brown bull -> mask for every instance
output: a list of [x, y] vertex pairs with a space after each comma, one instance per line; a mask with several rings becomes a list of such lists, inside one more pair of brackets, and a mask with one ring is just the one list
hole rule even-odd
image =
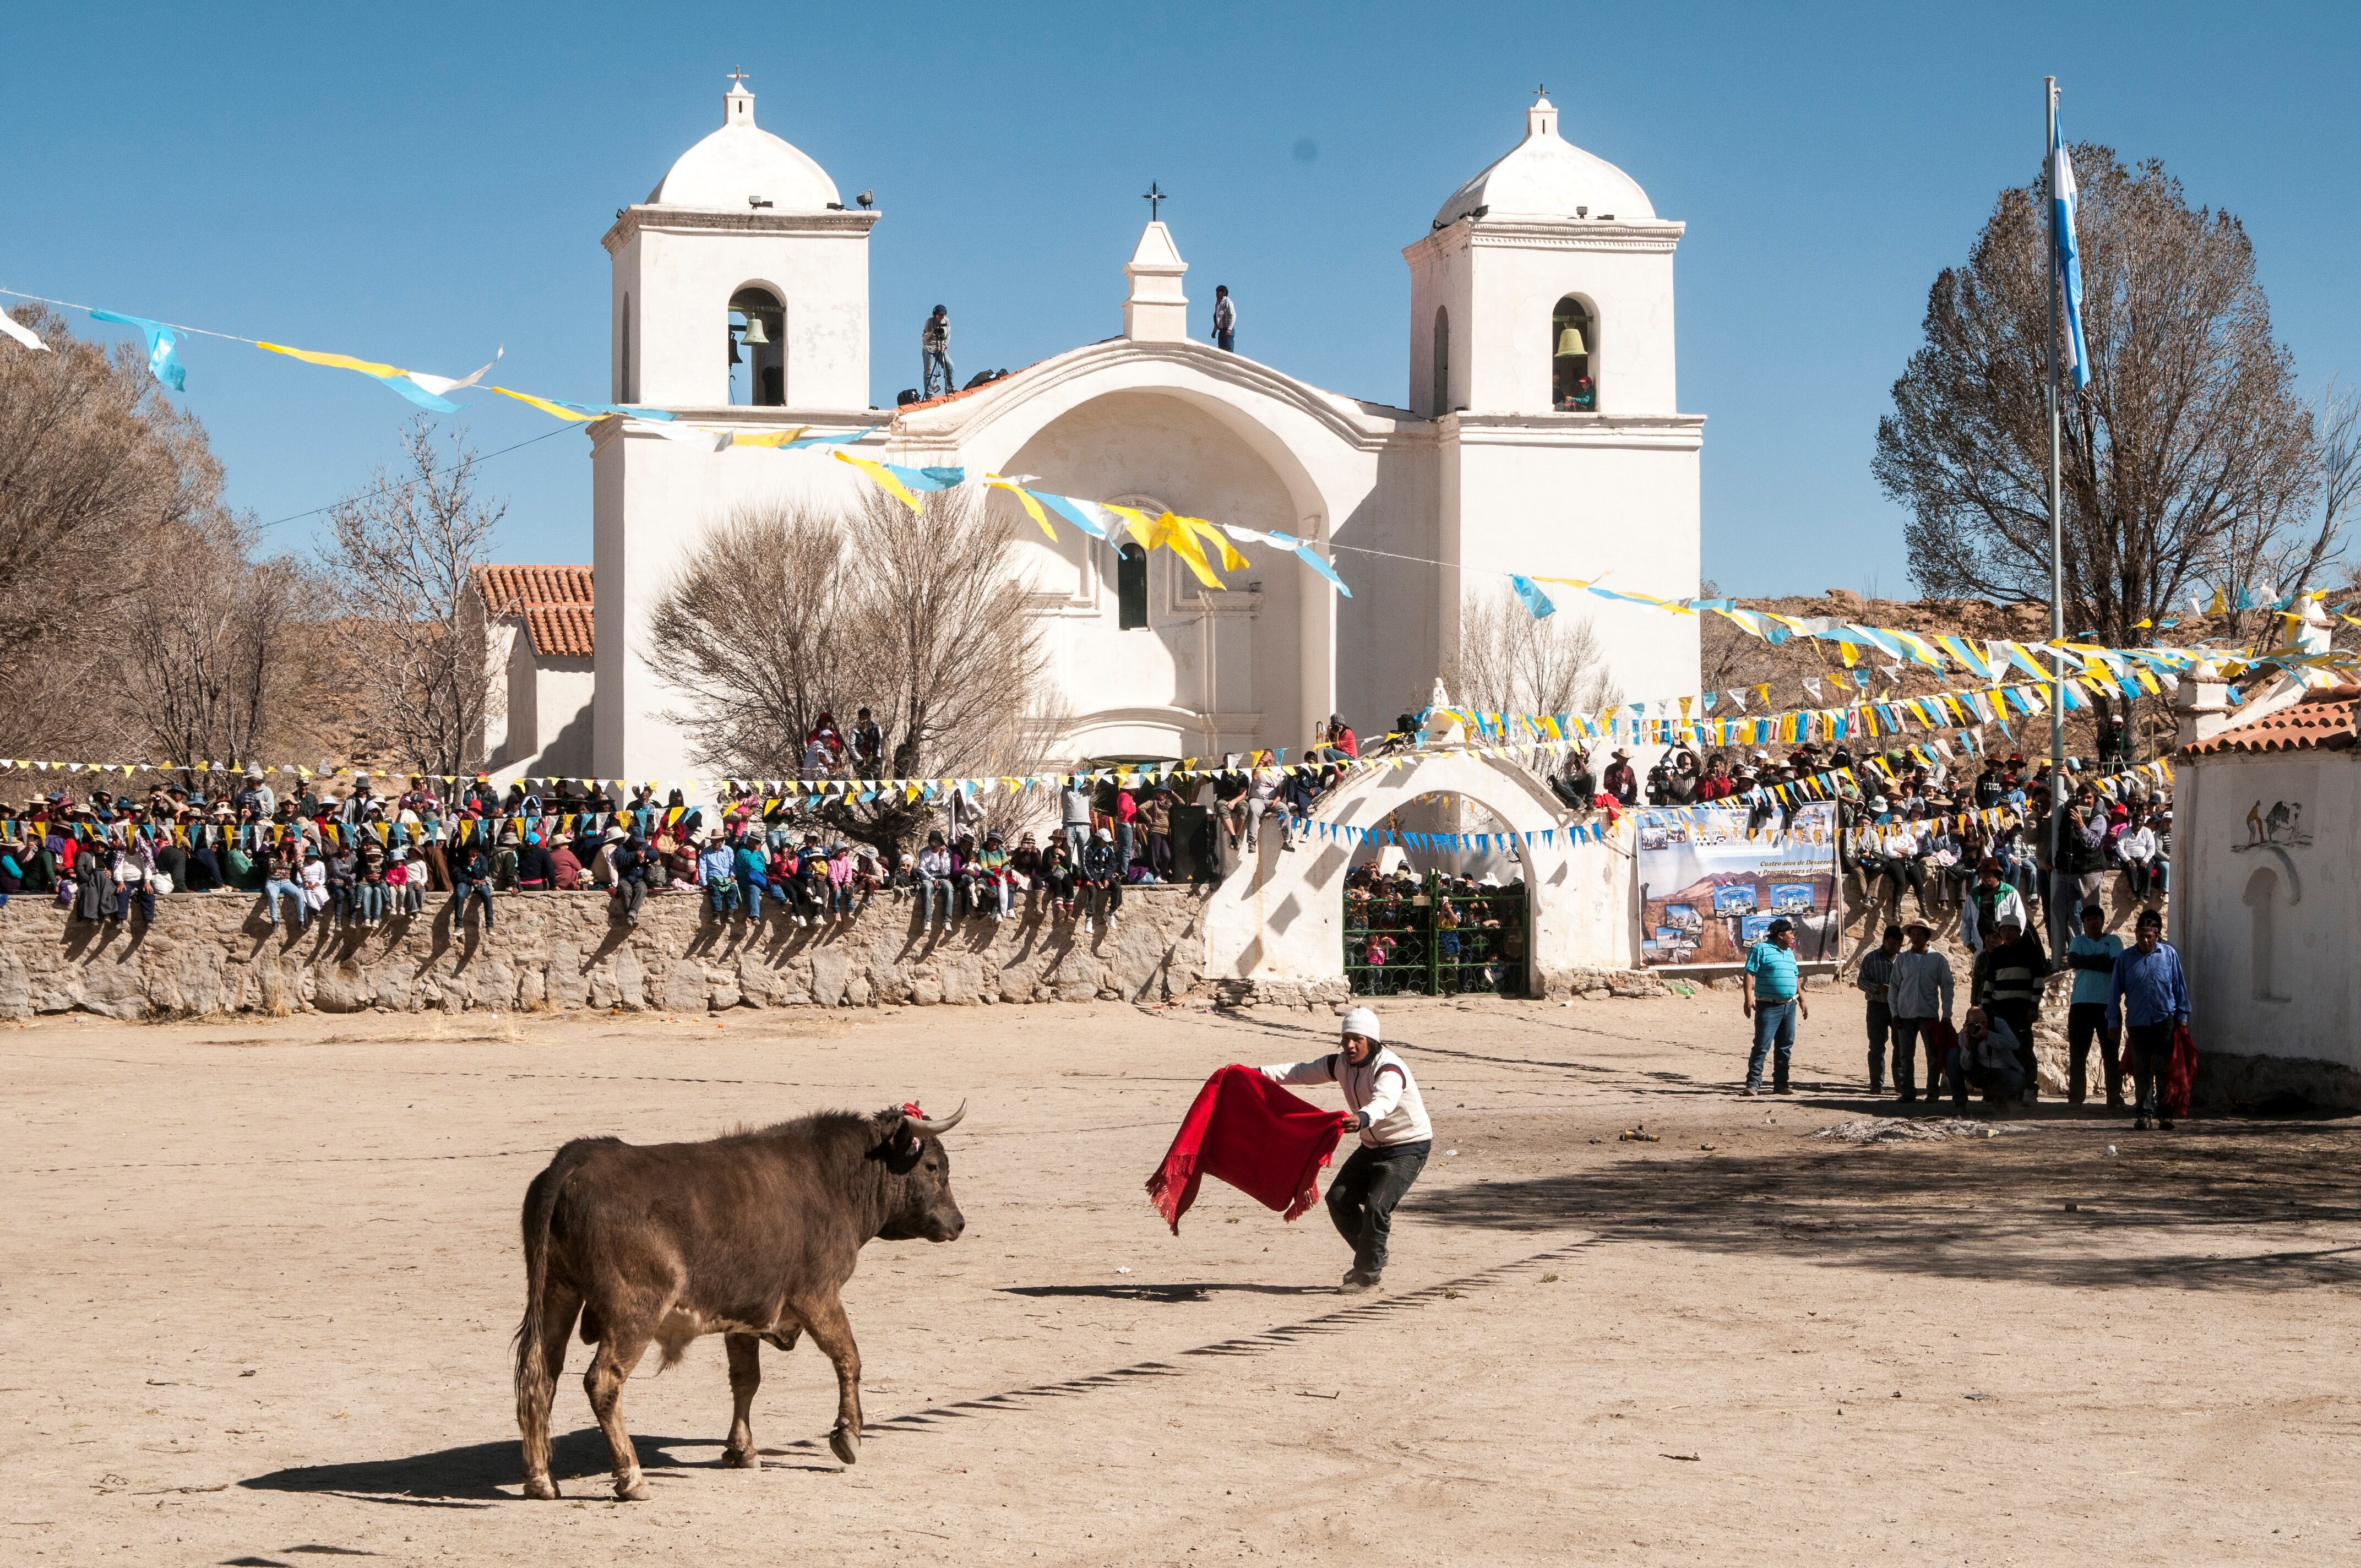
[[748, 1412], [760, 1380], [759, 1341], [789, 1350], [803, 1332], [834, 1364], [840, 1399], [830, 1447], [845, 1464], [855, 1462], [862, 1431], [859, 1354], [839, 1294], [869, 1239], [956, 1240], [965, 1224], [949, 1184], [949, 1159], [939, 1137], [963, 1118], [965, 1104], [950, 1117], [936, 1122], [898, 1108], [871, 1115], [830, 1112], [703, 1142], [640, 1146], [606, 1137], [568, 1142], [528, 1189], [522, 1215], [529, 1296], [517, 1338], [516, 1385], [527, 1497], [554, 1498], [548, 1420], [555, 1384], [578, 1315], [583, 1341], [598, 1346], [583, 1379], [591, 1407], [609, 1444], [618, 1496], [642, 1501], [649, 1495], [620, 1408], [621, 1387], [653, 1342], [669, 1367], [697, 1336], [724, 1333], [734, 1410], [723, 1463], [735, 1467], [757, 1466]]

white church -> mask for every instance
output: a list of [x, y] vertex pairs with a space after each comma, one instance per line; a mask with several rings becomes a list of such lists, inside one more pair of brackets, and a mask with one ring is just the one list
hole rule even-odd
[[[816, 161], [756, 123], [754, 94], [740, 81], [724, 95], [722, 125], [678, 158], [644, 202], [622, 209], [609, 230], [612, 400], [736, 431], [874, 428], [853, 450], [897, 464], [1031, 476], [1046, 490], [1299, 535], [1328, 554], [1354, 591], [1347, 599], [1290, 555], [1256, 545], [1224, 593], [1201, 587], [1167, 550], [1142, 563], [1068, 526], [1055, 545], [1028, 530], [1026, 561], [1071, 722], [1049, 766], [1084, 757], [1189, 758], [1262, 747], [1301, 749], [1332, 711], [1367, 734], [1425, 705], [1456, 638], [1462, 596], [1498, 593], [1508, 572], [1591, 578], [1660, 596], [1698, 589], [1700, 415], [1681, 412], [1676, 390], [1673, 261], [1685, 225], [1661, 218], [1631, 176], [1563, 139], [1546, 97], [1526, 109], [1522, 139], [1451, 194], [1402, 253], [1411, 271], [1407, 408], [1333, 392], [1209, 343], [1210, 288], [1191, 301], [1180, 246], [1165, 222], [1150, 220], [1106, 301], [1110, 334], [976, 388], [887, 411], [872, 407], [869, 244], [884, 215], [846, 199]], [[533, 732], [500, 736], [493, 766], [531, 773], [552, 735], [588, 731], [590, 773], [637, 781], [705, 774], [697, 739], [665, 719], [676, 702], [643, 658], [653, 606], [699, 532], [742, 505], [858, 477], [813, 455], [690, 445], [609, 417], [594, 424], [593, 692], [588, 726], [574, 723], [579, 684], [541, 703]], [[1699, 674], [1696, 620], [1565, 594], [1560, 613], [1592, 618], [1626, 700], [1694, 693]], [[510, 638], [511, 707], [539, 681], [540, 640]]]

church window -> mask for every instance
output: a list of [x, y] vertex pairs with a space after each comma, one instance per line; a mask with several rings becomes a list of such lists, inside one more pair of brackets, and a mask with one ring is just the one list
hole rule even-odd
[[1438, 418], [1450, 411], [1450, 325], [1446, 307], [1438, 306], [1434, 318], [1432, 354], [1432, 381], [1431, 402], [1433, 415]]
[[615, 400], [627, 403], [636, 400], [636, 391], [632, 378], [631, 352], [631, 314], [630, 295], [626, 291], [621, 300], [618, 337], [619, 346], [618, 367], [614, 395]]
[[727, 319], [730, 400], [732, 406], [779, 407], [785, 403], [784, 366], [785, 307], [774, 294], [760, 287], [746, 287], [732, 294]]
[[1119, 546], [1116, 579], [1119, 630], [1146, 629], [1148, 625], [1148, 553], [1136, 542], [1126, 542]]
[[1558, 301], [1552, 318], [1552, 407], [1558, 411], [1597, 411], [1598, 393], [1592, 372], [1596, 322], [1583, 302], [1570, 294]]

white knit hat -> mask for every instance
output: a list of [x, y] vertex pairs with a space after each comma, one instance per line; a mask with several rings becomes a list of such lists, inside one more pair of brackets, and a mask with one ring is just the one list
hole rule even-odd
[[1381, 1041], [1381, 1031], [1378, 1017], [1370, 1008], [1356, 1007], [1347, 1012], [1341, 1020], [1340, 1034], [1360, 1035], [1374, 1043]]

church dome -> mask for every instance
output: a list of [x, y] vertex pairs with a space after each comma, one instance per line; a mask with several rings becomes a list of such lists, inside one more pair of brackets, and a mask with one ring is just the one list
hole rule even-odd
[[784, 139], [754, 124], [753, 96], [739, 80], [725, 96], [725, 124], [685, 152], [649, 195], [647, 203], [744, 212], [758, 204], [778, 212], [821, 212], [840, 202], [837, 187], [818, 162]]
[[1435, 226], [1442, 227], [1485, 206], [1494, 214], [1573, 218], [1585, 207], [1593, 219], [1610, 215], [1620, 220], [1653, 220], [1656, 214], [1638, 182], [1614, 165], [1562, 139], [1557, 131], [1557, 110], [1544, 96], [1527, 110], [1528, 130], [1523, 141], [1456, 190], [1437, 213]]

